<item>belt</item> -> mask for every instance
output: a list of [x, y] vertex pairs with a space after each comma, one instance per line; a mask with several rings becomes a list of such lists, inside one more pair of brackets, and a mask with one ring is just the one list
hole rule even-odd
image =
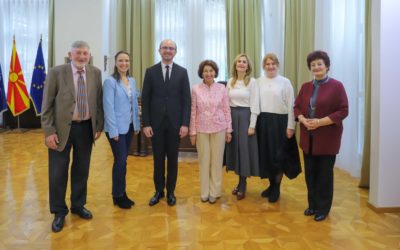
[[72, 124], [81, 124], [90, 123], [91, 121], [91, 119], [86, 119], [88, 120], [74, 120], [73, 119]]

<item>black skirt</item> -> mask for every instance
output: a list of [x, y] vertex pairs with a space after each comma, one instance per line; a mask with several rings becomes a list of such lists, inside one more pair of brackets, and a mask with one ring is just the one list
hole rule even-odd
[[258, 116], [257, 123], [257, 134], [259, 153], [260, 178], [273, 178], [282, 171], [288, 178], [292, 179], [298, 176], [301, 171], [300, 159], [296, 139], [294, 135], [289, 140], [286, 135], [288, 116], [287, 114], [279, 114], [263, 112]]

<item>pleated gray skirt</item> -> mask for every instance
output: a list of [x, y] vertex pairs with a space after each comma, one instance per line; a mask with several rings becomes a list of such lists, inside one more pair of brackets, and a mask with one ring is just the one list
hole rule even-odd
[[226, 162], [227, 170], [236, 171], [234, 172], [238, 175], [247, 177], [252, 176], [259, 176], [259, 162], [257, 140], [257, 135], [248, 136], [248, 130], [250, 122], [250, 114], [251, 116], [250, 108], [246, 107], [231, 107], [232, 125], [233, 132], [232, 135], [232, 139], [230, 143], [226, 144]]

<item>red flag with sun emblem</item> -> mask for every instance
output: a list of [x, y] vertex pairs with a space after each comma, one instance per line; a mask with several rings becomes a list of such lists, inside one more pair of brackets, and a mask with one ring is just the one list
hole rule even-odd
[[8, 85], [7, 99], [7, 103], [13, 116], [17, 116], [30, 108], [30, 101], [28, 93], [26, 87], [20, 63], [16, 49], [15, 38], [13, 41], [13, 45], [10, 66]]

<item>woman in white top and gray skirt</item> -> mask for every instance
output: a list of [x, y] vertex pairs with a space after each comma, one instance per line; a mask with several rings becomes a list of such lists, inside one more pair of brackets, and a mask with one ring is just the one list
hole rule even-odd
[[278, 74], [279, 62], [275, 54], [270, 53], [265, 56], [263, 60], [263, 67], [265, 71], [265, 76], [261, 76], [257, 80], [259, 91], [260, 114], [257, 123], [257, 134], [259, 154], [260, 174], [260, 178], [269, 178], [270, 186], [262, 192], [261, 196], [268, 198], [269, 202], [276, 202], [280, 196], [280, 185], [284, 173], [289, 178], [295, 178], [301, 171], [301, 169], [297, 144], [294, 134], [295, 128], [295, 123], [293, 111], [294, 94], [292, 85], [288, 79]]
[[255, 129], [258, 113], [259, 115], [258, 90], [256, 80], [250, 77], [252, 70], [251, 62], [246, 54], [240, 54], [235, 58], [232, 70], [233, 77], [228, 81], [227, 86], [232, 118], [232, 127], [233, 129], [231, 142], [226, 147], [226, 162], [227, 170], [233, 170], [239, 177], [239, 181], [237, 186], [233, 189], [232, 194], [236, 196], [238, 201], [245, 197], [247, 182], [247, 177], [254, 176], [259, 176], [259, 165], [257, 139], [255, 133]]

